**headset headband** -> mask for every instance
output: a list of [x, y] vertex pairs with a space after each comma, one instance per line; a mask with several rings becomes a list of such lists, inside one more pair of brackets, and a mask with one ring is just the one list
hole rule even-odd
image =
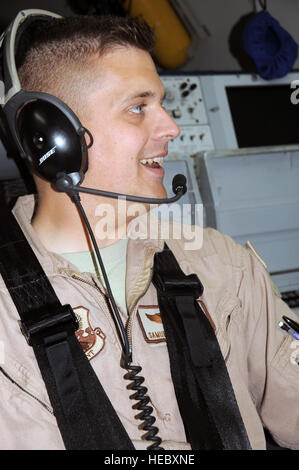
[[23, 10], [19, 12], [14, 20], [0, 38], [0, 48], [3, 42], [4, 49], [3, 54], [3, 79], [5, 91], [4, 100], [4, 106], [8, 101], [8, 100], [21, 90], [21, 86], [18, 77], [15, 58], [17, 41], [21, 25], [26, 21], [28, 27], [28, 19], [37, 20], [33, 17], [40, 17], [40, 19], [45, 19], [45, 17], [63, 18], [59, 15], [45, 10], [35, 9], [29, 9], [27, 10]]

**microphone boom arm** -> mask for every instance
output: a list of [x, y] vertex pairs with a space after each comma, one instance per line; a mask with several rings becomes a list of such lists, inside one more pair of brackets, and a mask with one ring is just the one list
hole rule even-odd
[[169, 204], [177, 201], [184, 195], [187, 189], [186, 184], [186, 180], [185, 176], [180, 174], [176, 175], [173, 179], [172, 186], [175, 196], [168, 198], [148, 198], [111, 192], [90, 188], [82, 187], [78, 185], [73, 184], [72, 178], [68, 175], [62, 173], [57, 179], [54, 185], [57, 190], [61, 192], [65, 192], [69, 193], [76, 192], [81, 192], [96, 195], [107, 197], [116, 198], [123, 198], [129, 201], [138, 202], [149, 204], [161, 204], [165, 203]]

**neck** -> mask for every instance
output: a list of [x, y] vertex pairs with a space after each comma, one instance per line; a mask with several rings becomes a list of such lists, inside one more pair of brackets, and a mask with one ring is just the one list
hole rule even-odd
[[[79, 211], [75, 204], [68, 195], [51, 190], [45, 191], [40, 191], [39, 194], [38, 204], [32, 225], [40, 240], [48, 251], [59, 253], [67, 253], [85, 251], [91, 251], [93, 247], [86, 228]], [[127, 228], [129, 221], [126, 216], [126, 212], [120, 207], [118, 201], [91, 195], [81, 194], [81, 202], [99, 247], [102, 248], [110, 245], [125, 237], [127, 232]]]

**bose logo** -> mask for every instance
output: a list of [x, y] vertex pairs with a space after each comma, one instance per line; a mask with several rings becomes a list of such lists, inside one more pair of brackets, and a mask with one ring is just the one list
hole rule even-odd
[[39, 165], [40, 165], [48, 158], [54, 153], [55, 153], [56, 146], [55, 146], [51, 149], [39, 159]]

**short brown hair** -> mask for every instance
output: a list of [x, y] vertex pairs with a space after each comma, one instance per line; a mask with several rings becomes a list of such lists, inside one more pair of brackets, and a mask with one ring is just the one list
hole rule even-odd
[[27, 33], [17, 54], [17, 61], [18, 73], [22, 88], [28, 91], [41, 91], [53, 94], [65, 102], [77, 113], [82, 104], [81, 94], [94, 82], [95, 74], [95, 58], [100, 57], [114, 48], [129, 46], [135, 47], [151, 53], [155, 43], [153, 31], [145, 22], [139, 19], [130, 17], [103, 16], [89, 16], [80, 15], [76, 16], [58, 19], [54, 18], [44, 22], [33, 22], [32, 26], [28, 27]]

